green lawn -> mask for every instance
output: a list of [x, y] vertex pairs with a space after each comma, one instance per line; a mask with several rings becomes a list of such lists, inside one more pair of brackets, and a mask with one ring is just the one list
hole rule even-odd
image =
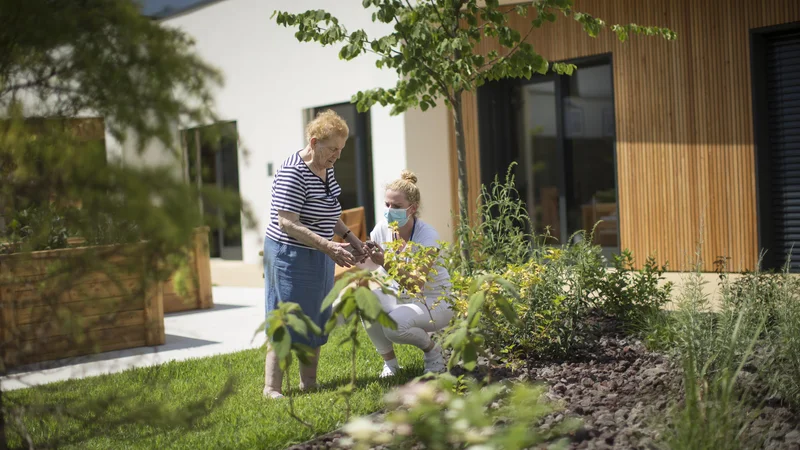
[[[288, 399], [268, 400], [262, 398], [264, 368], [263, 364], [264, 350], [249, 350], [231, 354], [161, 365], [156, 367], [131, 370], [117, 374], [63, 382], [5, 393], [4, 404], [14, 411], [6, 415], [7, 431], [13, 447], [28, 446], [21, 441], [13, 416], [21, 417], [36, 448], [47, 447], [93, 449], [127, 448], [154, 449], [170, 448], [261, 449], [280, 449], [332, 430], [344, 424], [345, 406], [336, 390], [349, 380], [350, 345], [337, 345], [343, 336], [342, 329], [336, 331], [322, 351], [319, 374], [320, 391], [308, 394], [292, 393], [299, 416], [315, 426], [314, 432], [296, 422], [288, 413]], [[389, 381], [379, 381], [377, 377], [382, 366], [380, 358], [362, 329], [357, 361], [359, 386], [352, 400], [354, 414], [366, 414], [380, 409], [383, 395], [390, 387], [422, 373], [421, 351], [408, 346], [397, 347], [399, 362], [409, 370], [402, 376]], [[297, 365], [291, 371], [293, 389], [297, 386]], [[226, 395], [226, 384], [231, 388]]]

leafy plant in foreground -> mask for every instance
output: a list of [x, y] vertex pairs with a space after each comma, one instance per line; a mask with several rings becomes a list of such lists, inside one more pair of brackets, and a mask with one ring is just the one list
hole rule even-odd
[[458, 394], [460, 381], [451, 375], [443, 375], [428, 381], [411, 382], [386, 395], [387, 412], [385, 416], [356, 418], [345, 425], [344, 430], [349, 436], [343, 443], [358, 450], [372, 448], [376, 445], [385, 445], [391, 448], [413, 448], [418, 445], [431, 450], [459, 449], [514, 450], [529, 448], [541, 443], [552, 443], [555, 448], [566, 447], [566, 442], [560, 437], [577, 428], [578, 421], [567, 420], [548, 431], [539, 430], [534, 424], [549, 414], [558, 410], [559, 406], [544, 399], [545, 387], [520, 384], [510, 385], [499, 383], [484, 386], [474, 381], [467, 381], [463, 393]]

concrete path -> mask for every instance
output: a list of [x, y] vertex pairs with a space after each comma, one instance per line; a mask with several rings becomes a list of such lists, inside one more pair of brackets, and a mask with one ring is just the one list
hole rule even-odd
[[0, 380], [2, 390], [12, 390], [64, 380], [119, 372], [132, 368], [150, 366], [167, 362], [230, 353], [263, 345], [266, 339], [263, 332], [254, 337], [255, 332], [264, 320], [264, 302], [263, 287], [213, 287], [213, 293], [215, 308], [170, 314], [165, 317], [166, 344], [158, 347], [143, 347], [42, 363], [21, 367]]

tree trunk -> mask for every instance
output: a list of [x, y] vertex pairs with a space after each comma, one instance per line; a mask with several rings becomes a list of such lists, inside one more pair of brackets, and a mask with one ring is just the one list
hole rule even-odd
[[470, 248], [469, 229], [468, 190], [468, 183], [466, 161], [466, 147], [464, 133], [462, 106], [462, 91], [456, 91], [451, 101], [453, 108], [454, 126], [456, 142], [457, 156], [458, 178], [459, 216], [459, 227], [458, 236], [461, 249], [462, 264], [466, 268], [467, 274], [472, 274], [472, 265]]

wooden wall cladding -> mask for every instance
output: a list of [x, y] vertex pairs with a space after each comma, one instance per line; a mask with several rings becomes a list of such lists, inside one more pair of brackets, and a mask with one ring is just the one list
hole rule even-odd
[[[609, 30], [591, 39], [575, 21], [560, 16], [557, 21], [533, 32], [528, 41], [550, 61], [562, 61], [611, 52], [613, 60], [617, 146], [617, 169], [621, 246], [632, 250], [641, 264], [646, 255], [656, 254], [660, 263], [669, 262], [671, 270], [686, 270], [702, 237], [703, 270], [713, 270], [713, 261], [721, 256], [729, 257], [729, 271], [754, 269], [759, 255], [756, 204], [756, 193], [749, 40], [752, 29], [800, 21], [800, 0], [576, 0], [576, 8], [611, 23], [633, 23], [668, 27], [678, 33], [678, 40], [670, 42], [656, 37], [634, 36], [623, 44]], [[479, 191], [480, 181], [478, 124], [475, 95], [465, 94], [464, 110], [471, 206]], [[451, 185], [456, 193], [457, 174], [454, 139], [451, 139]], [[530, 20], [514, 16], [511, 23], [526, 32]], [[483, 53], [497, 47], [488, 40], [478, 48]], [[452, 210], [458, 211], [456, 198]]]

